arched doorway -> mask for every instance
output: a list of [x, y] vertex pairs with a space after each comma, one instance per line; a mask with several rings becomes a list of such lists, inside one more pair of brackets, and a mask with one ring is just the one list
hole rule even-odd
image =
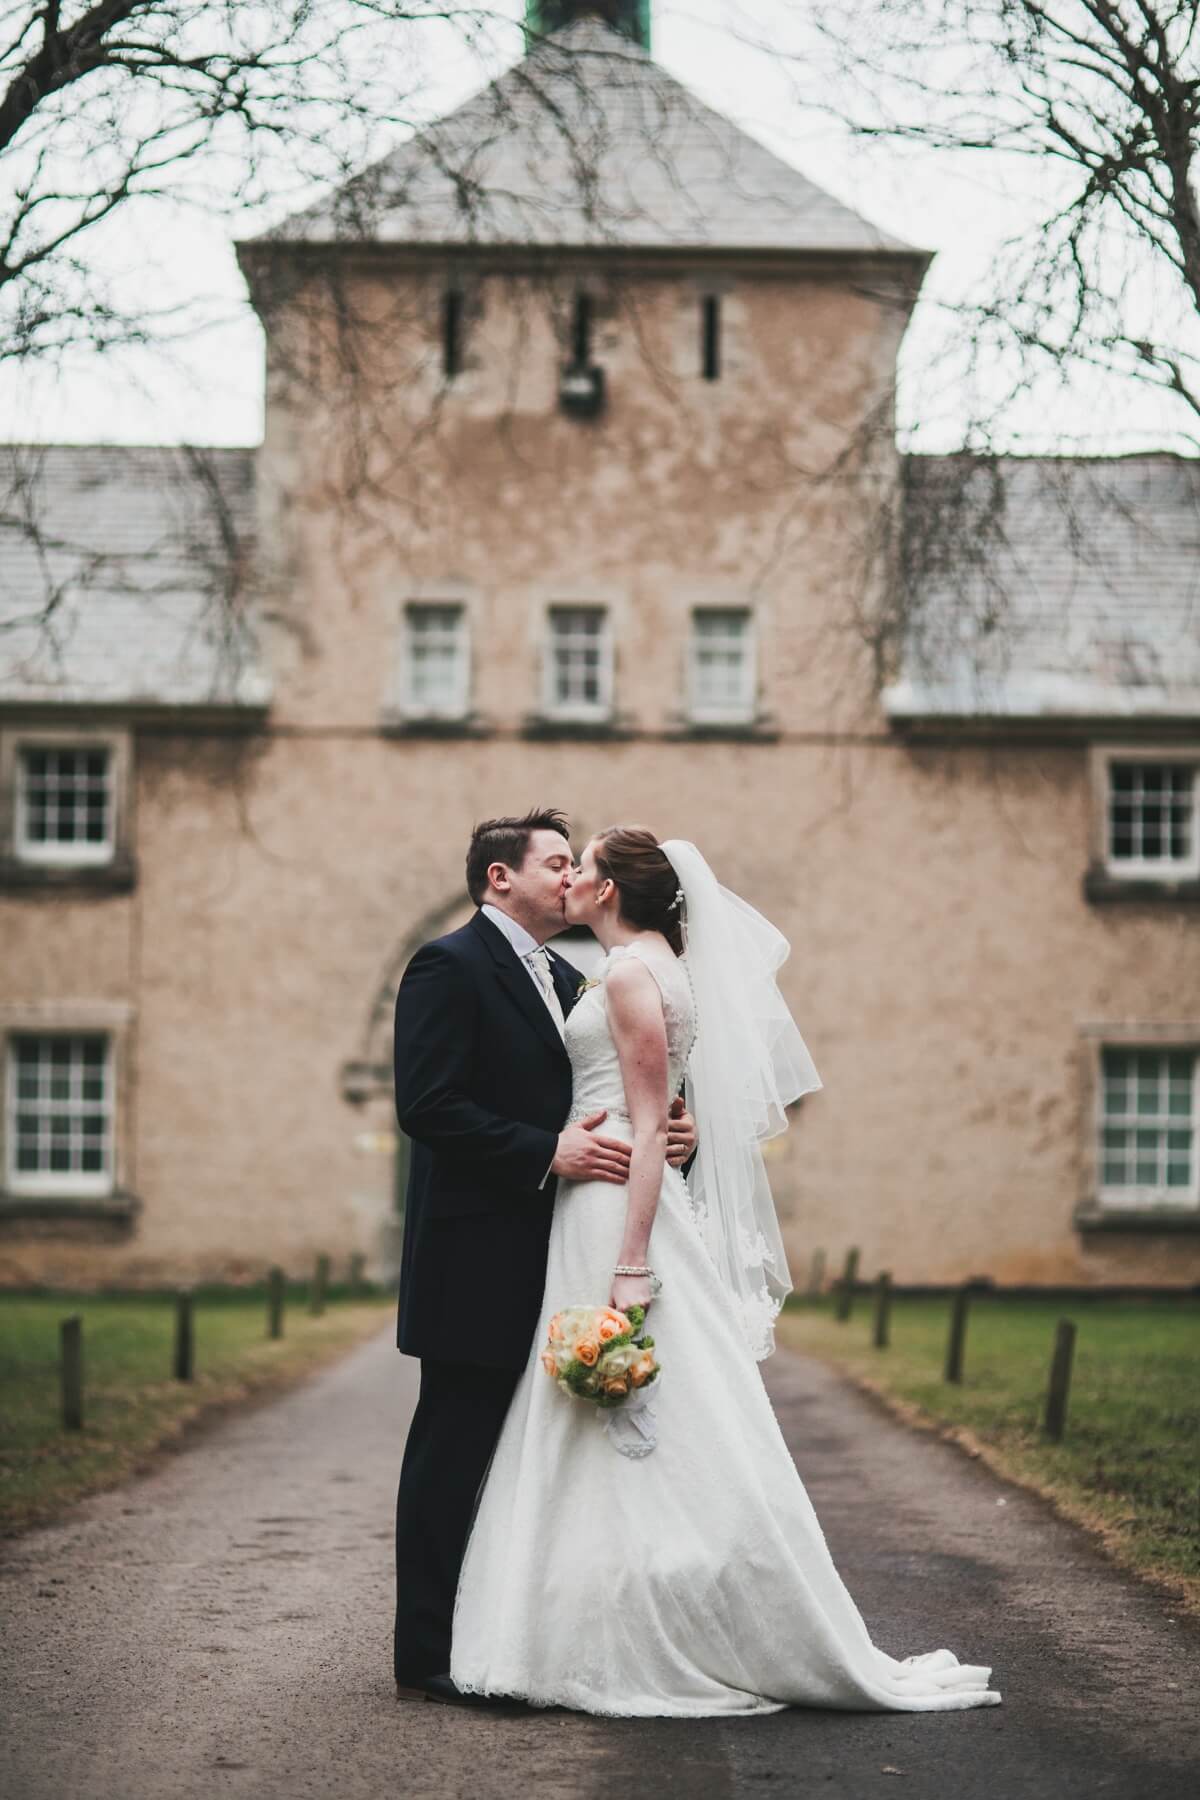
[[360, 1128], [356, 1133], [356, 1143], [380, 1178], [364, 1178], [364, 1203], [371, 1210], [366, 1226], [368, 1272], [373, 1280], [390, 1283], [398, 1276], [403, 1230], [403, 1212], [408, 1170], [409, 1142], [397, 1126], [394, 1107], [393, 1022], [396, 992], [407, 964], [421, 945], [456, 928], [468, 919], [475, 908], [460, 889], [418, 920], [387, 958], [375, 982], [362, 1022], [356, 1053], [341, 1064], [339, 1082], [342, 1099], [360, 1115]]
[[[355, 1135], [365, 1155], [390, 1161], [386, 1196], [383, 1181], [375, 1185], [375, 1200], [367, 1265], [374, 1280], [390, 1281], [398, 1274], [408, 1173], [409, 1142], [397, 1125], [394, 1112], [393, 1023], [396, 993], [408, 962], [422, 944], [457, 928], [473, 915], [474, 907], [461, 891], [424, 915], [390, 954], [376, 982], [365, 1013], [356, 1054], [342, 1063], [339, 1075], [342, 1099], [362, 1115], [362, 1127]], [[597, 974], [604, 952], [591, 932], [581, 926], [560, 934], [551, 944], [590, 980]]]

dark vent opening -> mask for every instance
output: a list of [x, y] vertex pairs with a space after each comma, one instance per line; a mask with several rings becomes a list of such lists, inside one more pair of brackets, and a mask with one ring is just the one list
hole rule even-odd
[[720, 356], [720, 298], [714, 294], [702, 299], [702, 371], [704, 379], [712, 381], [718, 379], [721, 371]]
[[446, 378], [453, 378], [463, 370], [463, 337], [464, 301], [461, 291], [452, 289], [443, 294], [443, 371]]
[[593, 310], [591, 296], [585, 293], [576, 295], [572, 336], [572, 356], [573, 366], [578, 369], [585, 369], [590, 365]]

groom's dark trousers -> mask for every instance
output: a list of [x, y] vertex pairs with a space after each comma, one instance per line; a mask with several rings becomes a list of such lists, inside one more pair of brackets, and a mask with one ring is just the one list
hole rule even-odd
[[[397, 1597], [394, 1648], [395, 1677], [406, 1684], [448, 1671], [456, 1586], [476, 1500], [519, 1376], [528, 1361], [542, 1301], [555, 1180], [548, 1172], [571, 1101], [571, 1071], [558, 1027], [531, 976], [506, 939], [481, 913], [460, 930], [421, 948], [407, 967], [397, 994], [395, 1023], [395, 1083], [397, 1120], [412, 1141], [400, 1283], [398, 1347], [421, 1360], [420, 1395], [405, 1447], [396, 1514]], [[575, 1001], [582, 977], [551, 952], [552, 973], [565, 1015]]]

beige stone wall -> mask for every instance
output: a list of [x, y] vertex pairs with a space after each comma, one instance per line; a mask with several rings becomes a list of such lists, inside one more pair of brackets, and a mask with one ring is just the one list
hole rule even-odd
[[[366, 433], [371, 480], [340, 490], [347, 443], [318, 340], [296, 316], [278, 334], [310, 355], [302, 388], [295, 363], [275, 365], [261, 486], [279, 694], [268, 730], [247, 738], [140, 732], [135, 747], [137, 889], [131, 897], [0, 901], [0, 1004], [76, 993], [133, 1007], [124, 1143], [130, 1184], [144, 1204], [135, 1228], [5, 1225], [0, 1234], [0, 1280], [133, 1281], [256, 1274], [276, 1260], [299, 1273], [318, 1250], [390, 1267], [396, 1255], [387, 1094], [353, 1105], [342, 1094], [343, 1069], [386, 1052], [386, 1001], [406, 943], [463, 916], [462, 855], [474, 820], [540, 802], [564, 805], [585, 834], [631, 818], [699, 842], [723, 879], [774, 918], [796, 944], [784, 983], [824, 1079], [771, 1161], [798, 1278], [812, 1250], [861, 1246], [866, 1274], [887, 1266], [897, 1280], [1200, 1281], [1200, 1237], [1079, 1237], [1071, 1222], [1084, 1171], [1082, 1028], [1099, 1024], [1195, 1022], [1200, 1012], [1200, 935], [1183, 911], [1085, 903], [1089, 792], [1086, 746], [919, 749], [895, 741], [875, 709], [867, 652], [852, 625], [867, 484], [825, 478], [866, 412], [883, 403], [902, 315], [836, 283], [759, 279], [729, 294], [726, 378], [709, 386], [695, 378], [695, 289], [676, 278], [615, 298], [595, 348], [610, 377], [611, 412], [595, 426], [564, 421], [553, 408], [554, 342], [529, 296], [509, 310], [489, 293], [462, 388], [414, 435], [437, 378], [431, 369], [405, 388], [400, 372], [434, 356], [432, 287], [402, 293], [415, 335], [396, 334], [396, 371], [377, 370], [380, 397], [396, 387], [394, 430]], [[405, 599], [444, 588], [463, 592], [471, 609], [478, 708], [490, 735], [448, 740], [382, 735]], [[547, 599], [606, 599], [618, 626], [617, 705], [630, 735], [609, 742], [535, 741], [521, 731], [537, 700], [538, 625]], [[706, 742], [676, 738], [687, 610], [698, 598], [748, 599], [761, 609], [760, 675], [777, 742]], [[391, 300], [368, 288], [359, 301], [386, 316]]]
[[59, 1235], [6, 1235], [0, 1265], [6, 1279], [159, 1279], [182, 1274], [248, 1276], [276, 1259], [299, 1271], [317, 1250], [389, 1256], [390, 1160], [369, 1143], [387, 1124], [386, 1102], [355, 1109], [340, 1096], [339, 1070], [359, 1053], [372, 1002], [414, 920], [456, 900], [464, 839], [475, 816], [544, 797], [566, 804], [582, 831], [630, 815], [698, 840], [724, 878], [763, 907], [795, 941], [785, 986], [825, 1079], [771, 1165], [798, 1274], [814, 1247], [862, 1246], [866, 1271], [889, 1266], [898, 1280], [948, 1280], [983, 1271], [1001, 1280], [1200, 1280], [1200, 1247], [1191, 1239], [1080, 1240], [1072, 1228], [1084, 1137], [1078, 1029], [1088, 1021], [1185, 1020], [1188, 996], [1200, 992], [1200, 949], [1180, 920], [1090, 910], [1080, 898], [1087, 782], [1082, 751], [912, 752], [886, 740], [870, 744], [531, 746], [510, 742], [459, 745], [283, 736], [245, 750], [233, 782], [229, 759], [186, 740], [148, 740], [140, 747], [142, 846], [133, 1175], [145, 1208], [132, 1238], [72, 1245]]
[[476, 654], [475, 706], [492, 726], [515, 730], [538, 703], [537, 656], [546, 605], [559, 600], [601, 601], [611, 606], [617, 643], [616, 707], [638, 730], [667, 730], [679, 718], [688, 609], [698, 602], [754, 603], [759, 622], [764, 707], [794, 729], [842, 728], [875, 718], [870, 662], [854, 624], [872, 490], [855, 477], [864, 442], [881, 478], [895, 466], [887, 435], [889, 380], [906, 311], [851, 290], [839, 279], [747, 277], [723, 298], [725, 372], [712, 384], [698, 375], [701, 284], [681, 277], [637, 280], [600, 292], [594, 354], [608, 374], [609, 408], [597, 422], [568, 420], [554, 403], [564, 350], [553, 329], [573, 284], [549, 293], [534, 283], [481, 282], [466, 373], [444, 393], [436, 337], [441, 279], [406, 283], [403, 315], [368, 281], [353, 290], [354, 362], [371, 373], [346, 386], [346, 349], [292, 349], [271, 377], [272, 406], [261, 469], [262, 540], [273, 547], [279, 720], [369, 728], [385, 705], [402, 605], [423, 594], [459, 593], [468, 605]]

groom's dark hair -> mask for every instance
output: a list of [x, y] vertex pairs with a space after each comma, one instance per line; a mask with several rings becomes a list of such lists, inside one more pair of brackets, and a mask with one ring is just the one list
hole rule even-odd
[[506, 817], [483, 821], [474, 827], [466, 859], [466, 883], [471, 900], [477, 905], [481, 905], [488, 891], [487, 870], [493, 863], [500, 862], [515, 870], [522, 868], [532, 833], [539, 830], [555, 831], [569, 841], [569, 825], [566, 817], [558, 808], [534, 809], [522, 817]]

